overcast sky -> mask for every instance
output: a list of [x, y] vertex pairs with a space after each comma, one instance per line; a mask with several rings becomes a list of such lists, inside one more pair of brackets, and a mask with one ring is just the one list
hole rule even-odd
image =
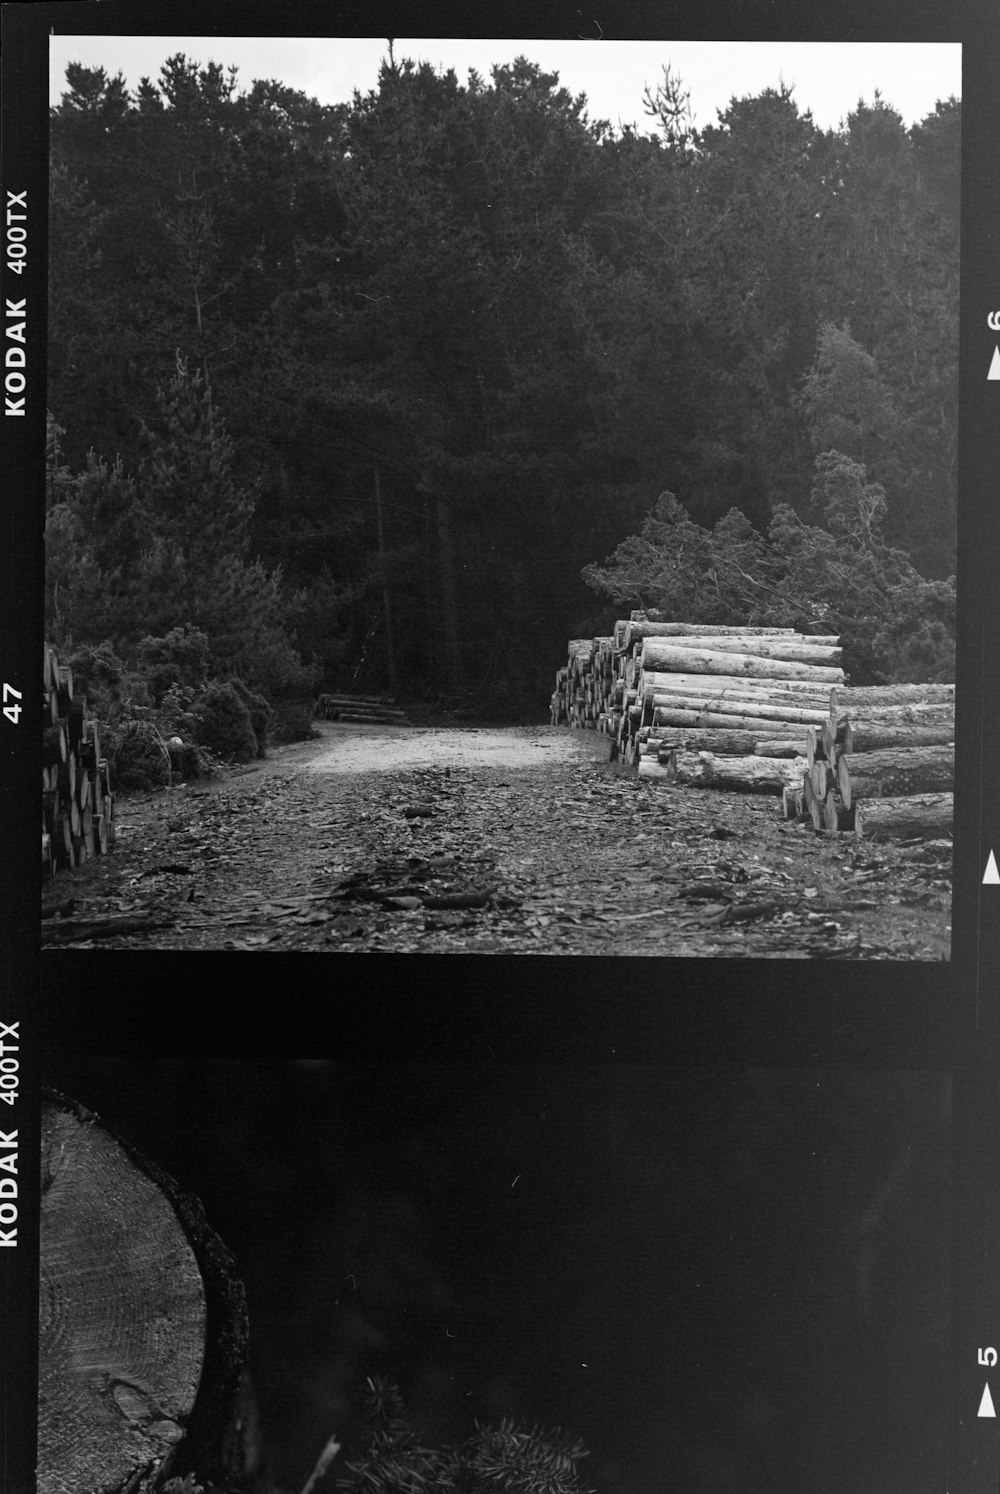
[[[800, 112], [810, 111], [819, 128], [837, 128], [861, 98], [870, 103], [877, 88], [908, 126], [926, 117], [937, 101], [961, 95], [961, 46], [942, 43], [822, 43], [423, 39], [395, 39], [396, 60], [410, 57], [453, 68], [463, 84], [471, 67], [488, 80], [490, 67], [524, 55], [558, 76], [573, 94], [586, 93], [590, 118], [652, 130], [653, 124], [643, 113], [644, 86], [656, 86], [668, 62], [689, 91], [696, 124], [711, 124], [733, 96], [742, 98], [783, 82], [792, 86]], [[175, 37], [73, 35], [50, 37], [50, 85], [53, 104], [58, 102], [64, 86], [66, 64], [72, 61], [123, 73], [132, 89], [144, 74], [155, 81], [164, 60], [180, 50], [203, 65], [209, 61], [237, 65], [242, 89], [258, 78], [274, 78], [327, 104], [350, 100], [354, 89], [364, 92], [376, 86], [379, 63], [387, 50], [385, 38]]]

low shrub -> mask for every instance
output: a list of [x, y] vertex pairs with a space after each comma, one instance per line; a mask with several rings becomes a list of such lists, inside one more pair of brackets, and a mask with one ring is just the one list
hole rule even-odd
[[247, 707], [252, 727], [257, 743], [256, 756], [261, 759], [265, 756], [267, 739], [273, 714], [271, 706], [262, 694], [252, 691], [240, 678], [234, 678], [230, 682]]
[[271, 739], [276, 743], [288, 743], [316, 739], [321, 735], [315, 728], [313, 722], [314, 702], [311, 698], [306, 700], [278, 702], [274, 708], [270, 732]]
[[90, 709], [106, 720], [121, 706], [123, 697], [127, 692], [127, 673], [125, 664], [115, 651], [113, 643], [109, 639], [96, 644], [77, 644], [63, 661], [72, 670], [75, 691], [86, 696]]
[[145, 678], [153, 701], [158, 705], [171, 687], [181, 686], [196, 690], [201, 689], [208, 679], [211, 655], [209, 638], [198, 628], [186, 624], [171, 629], [163, 636], [147, 636], [139, 642], [137, 654], [139, 666]]
[[178, 744], [173, 737], [166, 744], [170, 759], [172, 776], [185, 781], [213, 776], [216, 771], [217, 765], [214, 757], [208, 749], [196, 743], [182, 741]]
[[208, 748], [224, 761], [247, 762], [257, 755], [257, 739], [254, 732], [248, 707], [233, 684], [228, 682], [214, 682], [192, 705], [192, 713], [195, 718], [195, 739], [201, 745]]
[[167, 786], [171, 780], [171, 759], [165, 740], [154, 722], [143, 719], [130, 719], [106, 728], [102, 735], [102, 749], [108, 760], [112, 784], [115, 789], [144, 791]]

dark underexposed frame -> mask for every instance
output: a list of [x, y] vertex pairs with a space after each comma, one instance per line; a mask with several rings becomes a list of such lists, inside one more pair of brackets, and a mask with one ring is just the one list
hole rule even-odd
[[[687, 1065], [756, 1064], [950, 1070], [954, 1084], [954, 1459], [951, 1491], [995, 1491], [1000, 1469], [996, 1424], [976, 1417], [985, 1374], [978, 1353], [1000, 1333], [1000, 1285], [993, 1267], [1000, 1242], [997, 1166], [998, 1078], [996, 1035], [1000, 956], [1000, 887], [982, 882], [989, 855], [1000, 841], [1000, 818], [989, 772], [1000, 725], [1000, 531], [994, 496], [1000, 463], [1000, 385], [986, 380], [998, 333], [988, 319], [1000, 310], [1000, 275], [992, 248], [999, 219], [1000, 24], [986, 0], [941, 7], [853, 3], [825, 13], [797, 5], [733, 4], [712, 9], [697, 3], [619, 5], [608, 13], [575, 5], [513, 5], [472, 16], [397, 8], [135, 3], [7, 6], [3, 15], [3, 188], [46, 201], [47, 30], [197, 34], [425, 34], [939, 41], [963, 45], [963, 131], [956, 808], [952, 962], [946, 966], [832, 966], [819, 962], [603, 961], [341, 958], [317, 971], [297, 960], [257, 963], [252, 957], [38, 955], [35, 796], [40, 704], [25, 691], [21, 726], [2, 734], [4, 944], [0, 1021], [19, 1024], [22, 1087], [9, 1124], [18, 1126], [23, 1206], [18, 1250], [1, 1253], [6, 1290], [4, 1417], [19, 1432], [6, 1443], [6, 1488], [27, 1489], [34, 1387], [21, 1370], [33, 1342], [31, 1199], [37, 1196], [37, 1080], [41, 1045], [94, 1053], [250, 1056], [440, 1059], [473, 1063], [486, 1056], [592, 1062], [642, 1060]], [[3, 576], [0, 633], [5, 681], [34, 681], [41, 630], [45, 262], [39, 251], [21, 278], [4, 274], [4, 295], [29, 304], [27, 415], [3, 425]], [[44, 251], [44, 212], [33, 225], [37, 249]]]

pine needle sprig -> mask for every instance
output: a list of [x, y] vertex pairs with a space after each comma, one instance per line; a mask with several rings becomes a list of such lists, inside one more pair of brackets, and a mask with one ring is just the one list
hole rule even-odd
[[473, 1436], [453, 1448], [436, 1449], [425, 1446], [407, 1418], [399, 1388], [387, 1380], [368, 1380], [368, 1419], [374, 1426], [363, 1453], [348, 1464], [337, 1485], [340, 1494], [588, 1494], [579, 1480], [576, 1464], [587, 1455], [585, 1447], [559, 1430], [523, 1426], [508, 1418], [493, 1426], [477, 1424]]

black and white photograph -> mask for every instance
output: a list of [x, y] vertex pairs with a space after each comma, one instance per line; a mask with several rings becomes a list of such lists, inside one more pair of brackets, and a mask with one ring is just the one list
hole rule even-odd
[[54, 1053], [42, 1065], [57, 1081], [43, 1107], [39, 1494], [142, 1486], [155, 1468], [169, 1494], [211, 1486], [266, 1494], [467, 1491], [530, 1494], [639, 1494], [685, 1487], [706, 1494], [905, 1489], [922, 1494], [945, 1488], [950, 1444], [950, 1080], [937, 1072], [678, 1071], [659, 1065], [439, 1065], [88, 1059]]
[[0, 1494], [997, 1494], [1000, 1391], [1000, 804], [991, 770], [1000, 728], [1000, 152], [1000, 23], [979, 0], [929, 8], [845, 0], [836, 12], [775, 0], [523, 4], [445, 16], [430, 6], [46, 1], [1, 7], [4, 352], [0, 569]]
[[962, 44], [689, 41], [57, 35], [49, 37], [49, 268], [45, 550], [43, 944], [70, 948], [653, 956], [938, 961], [951, 957], [954, 774]]

